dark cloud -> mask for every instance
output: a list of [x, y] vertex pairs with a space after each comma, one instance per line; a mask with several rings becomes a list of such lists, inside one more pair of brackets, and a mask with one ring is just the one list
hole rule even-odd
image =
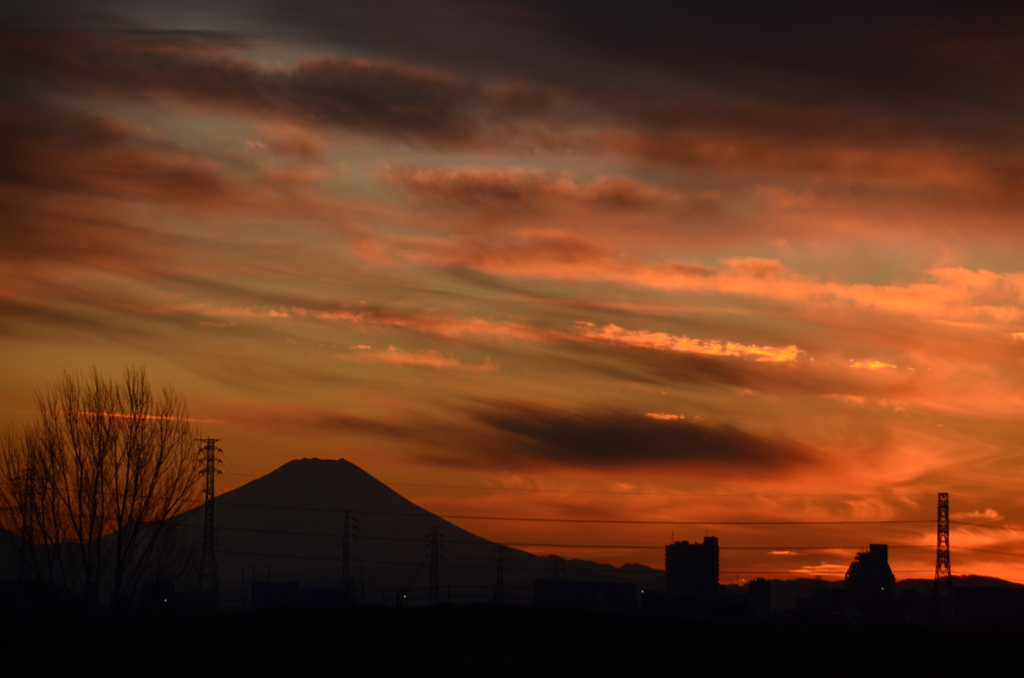
[[548, 108], [546, 90], [526, 83], [508, 83], [490, 89], [442, 70], [392, 61], [322, 57], [306, 59], [288, 68], [272, 68], [234, 54], [216, 34], [209, 44], [194, 36], [187, 40], [179, 35], [59, 31], [5, 37], [0, 45], [12, 65], [12, 75], [85, 96], [114, 96], [140, 98], [169, 95], [202, 105], [265, 117], [281, 117], [310, 125], [325, 125], [413, 142], [449, 145], [495, 144], [508, 135], [501, 127], [510, 121], [537, 114]]
[[[662, 105], [666, 101], [772, 102], [785, 105], [801, 119], [805, 110], [846, 110], [845, 124], [830, 130], [832, 134], [847, 134], [856, 110], [916, 124], [902, 126], [901, 133], [912, 131], [996, 140], [1008, 129], [1018, 129], [1014, 117], [1022, 95], [1016, 86], [1024, 58], [1019, 38], [1024, 21], [1020, 7], [910, 3], [761, 3], [752, 1], [667, 3], [651, 1], [637, 3], [521, 0], [484, 2], [452, 0], [431, 3], [430, 8], [404, 0], [392, 0], [368, 5], [298, 1], [262, 3], [264, 20], [287, 35], [357, 46], [374, 54], [397, 54], [406, 59], [444, 65], [454, 70], [542, 80], [578, 90], [590, 98], [599, 93], [607, 106], [627, 109], [651, 123], [686, 124]], [[974, 129], [964, 126], [981, 117], [997, 125]], [[802, 130], [795, 119], [785, 126], [794, 135]]]
[[[118, 271], [194, 270], [200, 259], [221, 259], [217, 229], [193, 233], [172, 233], [133, 219], [128, 204], [151, 203], [206, 220], [252, 214], [318, 222], [329, 221], [336, 231], [342, 230], [353, 204], [320, 188], [310, 176], [278, 170], [274, 165], [248, 162], [241, 156], [224, 157], [165, 141], [113, 118], [31, 97], [16, 97], [0, 104], [0, 249], [0, 258], [25, 263], [37, 259], [71, 261]], [[294, 250], [276, 245], [258, 252], [260, 245], [232, 238], [232, 249], [259, 255], [262, 267]]]
[[[797, 3], [769, 7], [754, 2], [620, 5], [615, 3], [437, 2], [430, 6], [396, 0], [362, 7], [353, 3], [259, 2], [244, 7], [247, 26], [270, 37], [368, 55], [371, 59], [316, 58], [273, 69], [243, 56], [247, 39], [228, 34], [157, 30], [9, 33], [2, 39], [11, 78], [26, 78], [89, 96], [150, 97], [169, 94], [200, 105], [436, 146], [605, 151], [684, 168], [699, 168], [716, 173], [869, 183], [902, 183], [916, 175], [922, 191], [959, 166], [966, 178], [946, 187], [961, 195], [984, 190], [988, 201], [1007, 202], [1024, 174], [1018, 155], [1023, 142], [1017, 113], [1024, 101], [1017, 83], [1024, 72], [1024, 50], [1015, 38], [1024, 27], [1021, 11], [996, 13], [928, 7], [928, 12], [872, 3], [844, 6]], [[222, 19], [244, 9], [229, 4], [215, 11]]]
[[445, 208], [464, 207], [491, 212], [510, 212], [532, 211], [572, 206], [615, 211], [642, 211], [661, 206], [678, 208], [695, 203], [709, 205], [716, 203], [713, 195], [686, 196], [649, 183], [620, 176], [601, 176], [589, 182], [578, 180], [568, 175], [536, 170], [462, 167], [445, 168], [396, 165], [389, 168], [383, 175], [385, 179], [400, 186], [421, 200]]
[[161, 200], [175, 199], [179, 195], [185, 201], [209, 202], [212, 196], [220, 196], [227, 188], [217, 164], [201, 154], [168, 144], [148, 143], [134, 136], [128, 126], [122, 122], [77, 109], [23, 99], [0, 104], [0, 184], [19, 189], [54, 191], [99, 197], [131, 195]]
[[0, 299], [0, 335], [8, 337], [37, 341], [42, 338], [48, 340], [81, 336], [111, 336], [115, 334], [123, 338], [127, 335], [134, 334], [133, 339], [138, 338], [138, 334], [127, 328], [121, 327], [111, 327], [109, 319], [92, 317], [87, 314], [37, 303]]
[[772, 439], [756, 436], [728, 426], [715, 427], [680, 419], [662, 420], [639, 414], [598, 410], [579, 412], [557, 411], [501, 402], [492, 408], [475, 412], [475, 418], [498, 432], [498, 437], [480, 448], [497, 450], [494, 461], [508, 466], [555, 465], [600, 468], [625, 468], [675, 466], [703, 467], [733, 473], [764, 473], [814, 462], [815, 454], [810, 448], [785, 438]]
[[[27, 211], [60, 212], [67, 200], [98, 202], [111, 198], [125, 198], [211, 207], [238, 199], [240, 191], [224, 173], [219, 163], [200, 152], [192, 151], [170, 144], [149, 142], [133, 135], [127, 125], [104, 117], [69, 108], [30, 103], [0, 106], [0, 185], [7, 189], [8, 206], [19, 205]], [[84, 221], [95, 220], [98, 214], [95, 208], [62, 210], [70, 214], [79, 213]]]

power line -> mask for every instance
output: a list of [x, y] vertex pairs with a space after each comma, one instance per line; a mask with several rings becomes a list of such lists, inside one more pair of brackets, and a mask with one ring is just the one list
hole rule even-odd
[[952, 550], [959, 551], [964, 551], [984, 553], [1020, 557], [1024, 557], [1024, 553], [995, 550], [966, 547], [951, 546]]
[[[639, 549], [664, 549], [666, 545], [634, 544], [573, 544], [563, 543], [501, 542], [503, 546], [519, 547], [584, 548]], [[720, 550], [850, 550], [861, 549], [865, 546], [864, 545], [824, 546], [720, 546]], [[222, 526], [218, 530], [264, 533], [306, 537], [338, 538], [336, 533], [311, 532], [298, 532], [287, 530], [276, 530], [264, 528], [253, 528]], [[352, 538], [358, 540], [389, 541], [422, 543], [422, 539], [403, 537], [362, 535]], [[496, 543], [482, 538], [478, 541], [464, 540], [445, 540], [450, 544], [473, 545], [492, 547]], [[889, 544], [890, 548], [931, 548], [925, 545], [906, 544]]]
[[[813, 576], [832, 575], [841, 575], [842, 573], [838, 571], [817, 573], [800, 570], [767, 570], [747, 569], [745, 570], [720, 570], [720, 574], [802, 574], [809, 577]], [[933, 571], [929, 569], [919, 570], [897, 569], [892, 572], [907, 573], [922, 573], [926, 572], [930, 573]]]
[[[818, 576], [822, 574], [841, 574], [840, 572], [824, 573], [809, 572], [797, 569], [783, 570], [764, 570], [747, 568], [739, 570], [721, 570], [719, 574], [803, 574], [809, 576]], [[304, 560], [334, 561], [333, 558], [310, 556], [298, 556], [255, 552], [227, 551], [222, 550], [218, 552], [225, 555], [238, 555], [254, 557], [286, 558]], [[396, 565], [412, 567], [421, 567], [423, 562], [380, 560], [364, 560], [367, 564], [388, 565]], [[534, 566], [505, 566], [505, 570], [532, 571], [545, 572], [549, 571], [549, 564], [545, 562]], [[486, 564], [451, 563], [445, 567], [465, 569], [484, 569], [493, 570], [493, 565]], [[597, 568], [579, 568], [567, 567], [565, 571], [575, 573], [594, 573]], [[908, 573], [933, 572], [931, 570], [923, 570], [897, 569], [893, 572]], [[657, 575], [660, 571], [652, 568], [650, 574]]]
[[[516, 542], [500, 542], [502, 546], [524, 548], [592, 548], [615, 549], [642, 549], [659, 550], [664, 549], [666, 545], [634, 544], [599, 544]], [[720, 546], [719, 550], [772, 551], [802, 551], [853, 550], [866, 548], [864, 544], [856, 545], [770, 545]], [[323, 532], [300, 532], [262, 528], [252, 528], [221, 526], [217, 530], [263, 533], [305, 537], [337, 538], [338, 534]], [[352, 539], [363, 540], [422, 543], [422, 538], [361, 535]], [[1024, 557], [1024, 552], [1003, 551], [954, 546], [952, 550], [978, 552], [1019, 557]], [[448, 544], [471, 545], [486, 547], [493, 547], [496, 543], [482, 538], [478, 541], [466, 540], [445, 540]], [[924, 544], [891, 544], [887, 547], [895, 549], [931, 549], [931, 546]]]
[[[890, 493], [855, 493], [823, 494], [788, 493], [694, 493], [678, 491], [658, 492], [606, 490], [558, 489], [493, 487], [374, 481], [342, 480], [330, 478], [321, 478], [274, 476], [275, 479], [337, 483], [341, 484], [384, 485], [388, 487], [417, 487], [437, 489], [455, 489], [480, 491], [573, 494], [601, 494], [635, 496], [713, 497], [776, 498], [862, 498], [866, 497], [901, 498], [930, 497], [931, 493], [894, 494]], [[239, 473], [235, 472], [230, 475], [258, 478], [267, 477], [266, 475]]]
[[[355, 509], [353, 511], [365, 515], [372, 515], [429, 519], [510, 521], [529, 522], [613, 524], [715, 526], [759, 526], [844, 525], [905, 524], [934, 524], [934, 520], [849, 520], [795, 521], [732, 521], [712, 520], [696, 521], [599, 519], [542, 518], [503, 516], [477, 516], [434, 514], [425, 511], [421, 514], [412, 513], [363, 511]], [[344, 509], [247, 503], [218, 500], [217, 506], [231, 506], [331, 513], [344, 513]], [[950, 524], [955, 526], [1020, 531], [1024, 528], [1012, 525], [988, 525], [950, 520]], [[73, 517], [77, 514], [49, 511], [48, 515]], [[0, 507], [0, 512], [13, 512], [17, 510], [9, 507]], [[185, 513], [203, 506], [201, 502], [191, 509], [187, 509]]]
[[845, 520], [823, 521], [725, 521], [707, 520], [701, 521], [594, 519], [538, 518], [487, 516], [445, 515], [439, 516], [446, 519], [469, 520], [524, 521], [537, 522], [624, 524], [685, 525], [747, 526], [816, 525], [858, 524], [923, 524], [934, 522], [929, 520]]
[[[832, 520], [810, 521], [733, 521], [711, 520], [696, 521], [692, 520], [637, 520], [615, 519], [588, 519], [568, 518], [454, 515], [450, 514], [432, 514], [424, 510], [424, 514], [393, 512], [367, 511], [357, 511], [363, 515], [389, 516], [393, 517], [438, 518], [450, 520], [478, 520], [569, 523], [620, 524], [742, 526], [814, 525], [865, 524], [932, 524], [934, 520]], [[235, 506], [339, 513], [345, 509], [287, 506], [220, 501], [221, 506]]]

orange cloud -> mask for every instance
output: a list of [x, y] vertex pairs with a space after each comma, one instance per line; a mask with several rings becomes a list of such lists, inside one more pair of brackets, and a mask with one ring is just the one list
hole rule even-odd
[[509, 238], [485, 241], [474, 237], [433, 238], [388, 236], [384, 240], [400, 258], [419, 264], [462, 266], [495, 274], [523, 277], [609, 282], [658, 289], [736, 295], [810, 304], [831, 304], [850, 301], [860, 307], [940, 321], [1013, 323], [1024, 321], [1024, 273], [998, 273], [954, 267], [935, 268], [926, 272], [929, 282], [881, 285], [824, 281], [797, 273], [777, 260], [753, 257], [726, 258], [718, 268], [676, 261], [646, 261], [618, 254], [582, 236], [553, 230], [521, 229]]
[[867, 360], [869, 361], [858, 361], [850, 360], [850, 368], [875, 370], [880, 369], [897, 369], [896, 365], [886, 363], [879, 361]]
[[953, 518], [972, 520], [984, 520], [999, 521], [1005, 518], [1001, 513], [991, 508], [985, 508], [987, 509], [955, 514]]
[[600, 130], [596, 137], [616, 151], [662, 162], [703, 167], [721, 172], [756, 174], [762, 176], [790, 176], [823, 175], [847, 181], [867, 178], [871, 181], [904, 184], [925, 183], [959, 187], [963, 184], [965, 173], [964, 158], [956, 158], [951, 151], [935, 145], [852, 144], [836, 139], [812, 139], [804, 141], [786, 138], [760, 136], [750, 130], [735, 128], [726, 133], [699, 134], [677, 130], [661, 131], [640, 131], [620, 128]]
[[[110, 412], [80, 411], [66, 412], [64, 414], [80, 415], [97, 417], [118, 418], [133, 419], [156, 420], [178, 421], [181, 417], [175, 416], [143, 415], [132, 413]], [[215, 419], [203, 419], [187, 418], [186, 421], [198, 423], [225, 423], [225, 420]]]
[[780, 362], [790, 362], [796, 360], [801, 352], [795, 345], [782, 348], [767, 346], [745, 345], [733, 342], [696, 340], [685, 336], [676, 336], [661, 332], [653, 332], [642, 330], [627, 330], [616, 325], [609, 324], [599, 328], [592, 323], [580, 322], [577, 325], [583, 336], [619, 345], [685, 353], [695, 353], [705, 355], [752, 357], [757, 361]]
[[[5, 229], [0, 229], [0, 258], [8, 258], [23, 268], [43, 260], [73, 262], [113, 271], [188, 272], [203, 270], [215, 258], [223, 270], [244, 268], [244, 255], [262, 247], [256, 239], [232, 245], [242, 256], [227, 261], [211, 247], [219, 239], [232, 239], [231, 225], [249, 217], [288, 219], [292, 225], [330, 223], [334, 229], [343, 228], [362, 208], [319, 187], [320, 169], [279, 168], [263, 163], [248, 164], [179, 146], [115, 120], [85, 112], [40, 104], [0, 105], [0, 198], [6, 207]], [[198, 221], [209, 226], [203, 232], [174, 225], [182, 218], [190, 225]], [[156, 207], [155, 217], [145, 212]]]
[[[363, 309], [331, 311], [294, 307], [277, 309], [237, 308], [224, 307], [211, 309], [199, 307], [201, 311], [220, 317], [238, 317], [280, 319], [296, 318], [346, 322], [355, 324], [394, 327], [420, 333], [459, 339], [465, 335], [482, 335], [510, 339], [549, 340], [572, 340], [582, 338], [622, 346], [715, 356], [749, 357], [761, 362], [793, 362], [803, 352], [794, 345], [782, 348], [769, 346], [746, 345], [729, 341], [708, 341], [644, 330], [627, 330], [611, 323], [600, 327], [587, 321], [577, 321], [572, 330], [543, 329], [507, 321], [495, 321], [472, 317], [464, 318], [443, 314], [406, 313], [376, 309]], [[365, 349], [369, 346], [360, 345], [354, 348]]]
[[685, 196], [648, 183], [622, 176], [601, 176], [587, 183], [580, 183], [567, 173], [557, 174], [535, 169], [487, 167], [418, 168], [409, 166], [390, 166], [382, 173], [386, 179], [402, 187], [423, 200], [448, 206], [521, 211], [549, 207], [557, 203], [584, 204], [605, 209], [643, 209], [662, 203], [680, 203], [690, 199], [715, 200], [716, 194], [699, 194], [695, 197]]
[[359, 309], [331, 311], [296, 307], [276, 309], [222, 308], [210, 310], [217, 315], [246, 315], [252, 317], [283, 318], [289, 317], [330, 321], [340, 321], [365, 325], [375, 325], [399, 328], [415, 332], [451, 338], [459, 338], [467, 335], [484, 335], [514, 339], [538, 339], [545, 336], [545, 331], [522, 324], [508, 321], [496, 321], [472, 317], [466, 318], [440, 313], [436, 314], [393, 311], [377, 309]]
[[389, 345], [388, 350], [368, 353], [361, 352], [352, 356], [341, 356], [343, 359], [369, 363], [379, 363], [403, 366], [426, 367], [441, 369], [449, 368], [480, 372], [489, 371], [495, 371], [499, 368], [488, 359], [479, 364], [466, 364], [456, 357], [449, 355], [443, 355], [436, 351], [429, 350], [413, 353], [401, 350]]
[[260, 129], [260, 139], [250, 141], [252, 145], [258, 148], [267, 148], [280, 156], [293, 157], [303, 160], [322, 162], [326, 141], [323, 134], [316, 130], [292, 124], [263, 124]]

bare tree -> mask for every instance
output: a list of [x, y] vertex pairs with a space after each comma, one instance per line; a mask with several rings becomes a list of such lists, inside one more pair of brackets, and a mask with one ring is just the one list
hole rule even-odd
[[38, 415], [20, 433], [12, 431], [0, 442], [0, 520], [5, 528], [17, 535], [24, 546], [21, 560], [23, 575], [52, 582], [89, 607], [104, 603], [116, 609], [129, 602], [143, 577], [167, 568], [168, 545], [179, 525], [170, 519], [196, 506], [200, 500], [195, 431], [190, 424], [184, 400], [171, 387], [165, 386], [155, 399], [142, 368], [126, 368], [120, 381], [103, 378], [94, 367], [89, 373], [63, 373], [36, 396]]

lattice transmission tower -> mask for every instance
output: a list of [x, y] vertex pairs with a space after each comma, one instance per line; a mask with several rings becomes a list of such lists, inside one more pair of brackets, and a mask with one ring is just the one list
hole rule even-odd
[[200, 450], [200, 460], [205, 483], [204, 493], [205, 497], [203, 535], [201, 554], [199, 568], [199, 591], [209, 593], [215, 602], [217, 597], [218, 579], [215, 552], [215, 526], [214, 513], [215, 477], [220, 471], [215, 467], [220, 461], [217, 455], [223, 451], [215, 445], [220, 439], [207, 438], [198, 440], [204, 445]]
[[941, 491], [938, 495], [937, 536], [936, 569], [935, 568], [936, 588], [943, 580], [947, 589], [951, 589], [952, 585], [950, 558], [949, 523], [949, 494]]

